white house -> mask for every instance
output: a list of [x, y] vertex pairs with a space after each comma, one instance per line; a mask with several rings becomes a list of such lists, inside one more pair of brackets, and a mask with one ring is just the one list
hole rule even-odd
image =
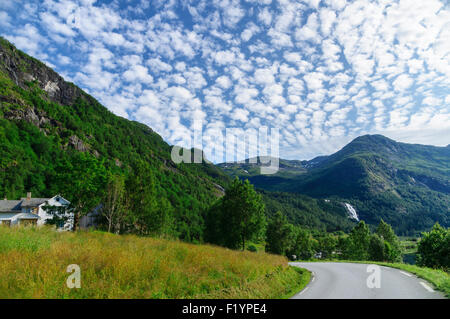
[[[16, 225], [29, 225], [27, 224], [41, 225], [45, 224], [47, 220], [52, 219], [54, 215], [47, 213], [48, 207], [67, 207], [71, 203], [58, 194], [51, 198], [32, 198], [29, 191], [26, 198], [22, 198], [19, 200], [0, 200], [0, 224], [9, 226]], [[59, 226], [60, 229], [69, 230], [73, 228], [73, 216], [69, 213], [69, 217], [65, 224]]]

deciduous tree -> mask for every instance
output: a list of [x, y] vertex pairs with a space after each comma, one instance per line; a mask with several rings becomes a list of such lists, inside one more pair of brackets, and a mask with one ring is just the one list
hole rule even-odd
[[290, 246], [294, 243], [295, 237], [294, 228], [287, 220], [285, 215], [278, 211], [273, 218], [269, 221], [266, 232], [266, 251], [272, 253], [281, 255], [285, 255], [287, 251], [292, 247]]
[[418, 245], [418, 265], [435, 268], [443, 268], [447, 270], [450, 268], [450, 231], [448, 228], [446, 229], [437, 223], [433, 227], [430, 232], [426, 232], [422, 233], [422, 238]]
[[78, 152], [73, 155], [72, 160], [60, 164], [57, 169], [58, 173], [57, 178], [61, 187], [62, 194], [69, 199], [71, 203], [69, 208], [74, 215], [74, 220], [73, 231], [77, 230], [80, 217], [89, 213], [99, 204], [104, 193], [107, 179], [107, 171], [102, 161], [97, 160], [94, 156], [87, 153]]
[[125, 210], [125, 182], [123, 177], [119, 175], [111, 175], [108, 182], [105, 195], [103, 201], [101, 211], [102, 216], [106, 219], [108, 232], [115, 231], [123, 218]]
[[356, 227], [352, 230], [348, 238], [347, 246], [345, 250], [346, 259], [347, 258], [355, 260], [367, 260], [369, 256], [368, 255], [368, 251], [370, 240], [370, 231], [368, 227], [364, 221], [360, 221]]
[[208, 211], [206, 230], [208, 241], [231, 248], [235, 249], [240, 246], [244, 251], [246, 241], [253, 239], [262, 239], [266, 227], [265, 208], [260, 195], [254, 189], [252, 184], [247, 180], [243, 182], [236, 178], [231, 185], [226, 191], [224, 197]]

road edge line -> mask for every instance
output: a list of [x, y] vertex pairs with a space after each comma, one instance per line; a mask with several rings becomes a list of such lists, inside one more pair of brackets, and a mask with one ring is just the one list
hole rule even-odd
[[404, 275], [409, 276], [407, 277], [412, 277], [413, 275], [409, 273], [405, 272], [401, 270], [400, 271], [398, 271]]
[[431, 292], [435, 292], [434, 289], [429, 286], [429, 285], [422, 281], [420, 281], [420, 283], [427, 291]]
[[[299, 296], [305, 292], [305, 291], [309, 289], [310, 285], [311, 285], [315, 278], [315, 274], [314, 272], [309, 270], [305, 268], [302, 269], [305, 269], [311, 273], [310, 280], [308, 283], [302, 290], [295, 294], [291, 297], [288, 299], [297, 299], [294, 297]], [[301, 268], [303, 268], [298, 265], [292, 265], [291, 263], [291, 266]]]

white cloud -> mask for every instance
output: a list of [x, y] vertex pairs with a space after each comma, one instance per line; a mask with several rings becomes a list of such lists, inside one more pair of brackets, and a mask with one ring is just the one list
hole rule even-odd
[[147, 61], [147, 64], [150, 68], [152, 72], [171, 72], [172, 70], [172, 66], [162, 61], [158, 58], [152, 58]]
[[223, 23], [230, 28], [234, 28], [239, 21], [244, 17], [245, 13], [245, 11], [239, 6], [238, 1], [233, 1], [233, 3], [228, 4], [225, 8], [223, 14]]
[[138, 81], [149, 84], [153, 82], [153, 77], [148, 73], [148, 69], [145, 67], [141, 65], [133, 65], [130, 69], [123, 73], [123, 77], [126, 81], [131, 82], [136, 82]]
[[190, 70], [183, 73], [184, 76], [187, 80], [187, 84], [190, 88], [195, 89], [199, 89], [207, 85], [207, 83], [202, 74], [202, 73], [201, 69], [197, 68], [191, 68]]
[[306, 3], [311, 7], [317, 9], [319, 6], [319, 2], [320, 4], [321, 0], [302, 0]]
[[293, 45], [290, 34], [285, 33], [276, 31], [275, 29], [270, 29], [267, 34], [271, 37], [271, 44], [280, 49], [284, 47], [292, 47]]
[[307, 74], [304, 76], [304, 79], [307, 85], [308, 90], [317, 90], [323, 88], [323, 81], [326, 80], [326, 76], [324, 74], [316, 72], [312, 72]]
[[273, 83], [275, 81], [274, 74], [273, 70], [268, 68], [264, 69], [256, 69], [254, 73], [254, 82], [259, 84], [263, 84], [264, 85]]
[[267, 26], [268, 26], [271, 24], [272, 20], [272, 15], [267, 7], [266, 7], [259, 13], [258, 17], [259, 21], [260, 21]]
[[296, 63], [301, 62], [302, 60], [301, 55], [299, 53], [295, 52], [288, 52], [284, 53], [284, 59], [289, 62]]
[[0, 26], [7, 27], [11, 27], [11, 18], [8, 14], [8, 13], [4, 11], [0, 11]]
[[247, 28], [242, 31], [241, 35], [241, 39], [245, 42], [249, 41], [258, 31], [259, 33], [259, 29], [255, 24], [251, 23], [251, 24], [247, 26]]
[[47, 12], [45, 12], [40, 15], [40, 17], [44, 25], [48, 28], [50, 32], [55, 33], [59, 33], [63, 35], [68, 37], [72, 37], [76, 35], [76, 32], [70, 27], [66, 24], [61, 22], [58, 18], [51, 14]]
[[216, 63], [220, 65], [229, 64], [233, 63], [235, 59], [235, 56], [233, 52], [229, 51], [220, 51], [216, 53], [214, 57]]
[[183, 87], [179, 86], [173, 86], [175, 87], [171, 87], [167, 88], [164, 92], [164, 96], [172, 98], [175, 102], [182, 104], [188, 103], [188, 102], [193, 100], [195, 98], [194, 97], [190, 91]]
[[216, 83], [221, 87], [225, 89], [226, 89], [230, 88], [232, 84], [231, 80], [227, 76], [223, 75], [224, 76], [221, 76], [216, 79]]
[[123, 35], [115, 32], [104, 32], [102, 35], [103, 40], [105, 44], [112, 46], [118, 46], [131, 45], [131, 43], [125, 39]]
[[398, 76], [392, 83], [395, 90], [400, 91], [404, 91], [404, 90], [409, 88], [413, 83], [413, 81], [408, 75], [404, 74]]
[[422, 102], [424, 105], [435, 106], [440, 106], [438, 105], [442, 104], [442, 100], [433, 96], [429, 96], [425, 98], [424, 98]]
[[184, 62], [177, 62], [175, 66], [175, 68], [176, 70], [181, 72], [185, 70], [186, 68], [186, 63]]
[[58, 62], [63, 65], [66, 65], [71, 63], [72, 61], [69, 57], [61, 55], [58, 55], [57, 58]]
[[335, 10], [339, 10], [338, 11], [343, 9], [347, 3], [347, 0], [324, 0], [325, 3]]
[[318, 42], [320, 39], [320, 37], [317, 32], [318, 32], [318, 27], [319, 25], [316, 13], [311, 13], [308, 18], [307, 22], [302, 28], [298, 29], [295, 35], [297, 40], [301, 41], [305, 41]]
[[[107, 5], [102, 0], [45, 0], [39, 5], [29, 2], [22, 6], [16, 2], [4, 0], [0, 6], [0, 24], [3, 36], [12, 41], [22, 50], [44, 61], [95, 96], [116, 114], [147, 123], [169, 142], [186, 142], [190, 124], [195, 117], [204, 118], [205, 125], [255, 127], [277, 125], [282, 127], [281, 145], [282, 153], [299, 158], [334, 151], [354, 137], [364, 133], [379, 132], [408, 141], [417, 138], [423, 141], [444, 143], [449, 121], [450, 88], [450, 9], [444, 0], [415, 1], [411, 0], [384, 1], [306, 0], [302, 1], [214, 0], [184, 4], [174, 1], [158, 1], [150, 5], [155, 13], [147, 17], [149, 6], [142, 5], [119, 7], [115, 1]], [[192, 19], [182, 19], [179, 9], [188, 11]]]
[[238, 108], [231, 111], [231, 115], [230, 115], [232, 119], [237, 120], [243, 122], [247, 122], [249, 113], [247, 110], [240, 108]]
[[421, 60], [416, 59], [412, 59], [408, 61], [409, 73], [415, 74], [421, 72], [423, 69], [423, 61]]
[[255, 88], [244, 88], [236, 87], [234, 91], [235, 91], [236, 96], [235, 98], [235, 102], [239, 104], [245, 105], [250, 102], [253, 98], [257, 97], [259, 93]]
[[320, 11], [321, 28], [322, 34], [326, 37], [330, 35], [332, 27], [336, 19], [336, 14], [334, 11], [327, 8], [322, 8]]

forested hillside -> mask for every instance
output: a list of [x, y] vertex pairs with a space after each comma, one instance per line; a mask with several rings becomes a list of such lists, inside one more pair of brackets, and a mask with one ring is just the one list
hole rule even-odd
[[[228, 171], [231, 175], [249, 179], [257, 188], [273, 191], [280, 191], [311, 196], [317, 198], [351, 203], [356, 209], [360, 218], [370, 224], [375, 225], [382, 219], [391, 224], [400, 235], [416, 235], [421, 231], [430, 229], [436, 221], [448, 228], [450, 224], [450, 147], [440, 147], [400, 143], [380, 135], [365, 135], [357, 138], [336, 153], [329, 156], [322, 156], [309, 161], [303, 161], [297, 168], [290, 166], [288, 175], [282, 171], [274, 176], [270, 175], [246, 174], [243, 170], [247, 164], [220, 164], [228, 167]], [[282, 162], [291, 163], [295, 161], [280, 160]]]
[[298, 225], [308, 229], [316, 229], [324, 232], [345, 231], [350, 231], [356, 225], [356, 221], [351, 219], [342, 202], [335, 200], [331, 201], [313, 198], [309, 196], [301, 194], [284, 192], [275, 192], [260, 190], [263, 199], [266, 206], [266, 210], [269, 217], [273, 217], [276, 212], [282, 212], [293, 225]]
[[391, 224], [399, 235], [417, 235], [420, 231], [428, 229], [437, 221], [445, 227], [449, 227], [450, 187], [450, 147], [439, 147], [399, 143], [380, 135], [360, 136], [334, 155], [318, 157], [310, 161], [280, 160], [280, 171], [274, 175], [259, 175], [259, 164], [241, 163], [226, 163], [216, 166], [206, 162], [199, 164], [175, 164], [170, 158], [171, 147], [149, 127], [114, 115], [93, 98], [71, 83], [66, 82], [55, 72], [37, 60], [18, 50], [6, 40], [0, 39], [0, 196], [15, 199], [22, 197], [30, 190], [34, 197], [48, 197], [60, 194], [72, 202], [81, 213], [86, 213], [101, 203], [106, 203], [107, 192], [119, 194], [122, 216], [109, 226], [114, 232], [135, 232], [141, 234], [165, 234], [188, 241], [203, 241], [206, 212], [231, 182], [229, 175], [248, 179], [260, 190], [269, 218], [280, 210], [293, 224], [309, 228], [329, 231], [350, 230], [355, 222], [349, 219], [343, 203], [351, 203], [361, 219], [374, 226], [382, 219]]
[[30, 190], [34, 197], [48, 197], [60, 194], [76, 204], [86, 212], [96, 206], [104, 197], [109, 184], [118, 180], [123, 182], [122, 189], [127, 200], [127, 219], [119, 227], [123, 230], [129, 229], [143, 234], [162, 231], [188, 241], [202, 240], [203, 233], [203, 211], [221, 195], [230, 178], [212, 164], [176, 164], [170, 160], [170, 146], [157, 134], [145, 125], [116, 116], [72, 83], [65, 82], [60, 76], [42, 63], [20, 51], [7, 41], [0, 37], [0, 196], [15, 199], [22, 197]]

